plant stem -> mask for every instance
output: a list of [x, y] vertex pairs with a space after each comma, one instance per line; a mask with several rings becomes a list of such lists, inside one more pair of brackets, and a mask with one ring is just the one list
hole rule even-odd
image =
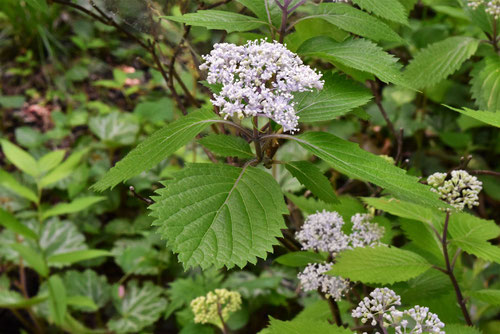
[[489, 175], [493, 176], [500, 177], [500, 172], [485, 170], [469, 170], [468, 173], [472, 175]]
[[220, 304], [221, 303], [217, 302], [217, 312], [220, 319], [221, 323], [223, 327], [222, 328], [222, 332], [223, 334], [227, 334], [229, 333], [229, 329], [223, 318]]
[[337, 302], [331, 298], [326, 298], [327, 297], [322, 294], [322, 297], [326, 300], [328, 304], [333, 317], [336, 325], [340, 327], [343, 326], [343, 325], [339, 308]]
[[446, 264], [447, 274], [451, 281], [454, 288], [457, 299], [466, 322], [468, 326], [473, 326], [470, 316], [467, 309], [466, 304], [455, 276], [453, 273], [453, 269], [451, 265], [447, 247], [447, 233], [450, 215], [450, 211], [447, 211], [443, 230], [442, 243], [443, 253], [445, 260]]

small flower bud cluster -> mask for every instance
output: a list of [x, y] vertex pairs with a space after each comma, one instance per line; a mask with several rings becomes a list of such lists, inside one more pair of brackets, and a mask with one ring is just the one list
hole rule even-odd
[[402, 311], [397, 310], [396, 307], [401, 305], [401, 298], [393, 291], [387, 288], [378, 288], [369, 294], [371, 298], [365, 297], [359, 304], [357, 308], [352, 311], [352, 317], [356, 318], [360, 318], [363, 324], [368, 322], [373, 326], [379, 325], [385, 328], [393, 327], [396, 334], [420, 334], [424, 333], [441, 334], [446, 334], [442, 329], [445, 325], [436, 314], [429, 312], [429, 308], [418, 306]]
[[496, 19], [500, 18], [500, 0], [469, 0], [468, 2], [468, 6], [474, 9], [476, 9], [480, 6], [484, 4], [485, 8], [485, 12], [491, 15]]
[[336, 301], [340, 300], [345, 293], [349, 288], [349, 281], [340, 277], [332, 276], [324, 274], [332, 268], [332, 263], [321, 264], [315, 263], [306, 265], [308, 266], [300, 273], [298, 275], [303, 291], [315, 291], [319, 289], [328, 298], [332, 297]]
[[325, 211], [308, 216], [301, 230], [296, 233], [297, 240], [300, 241], [304, 250], [310, 250], [328, 252], [334, 256], [341, 251], [358, 247], [374, 246], [380, 244], [379, 240], [381, 239], [384, 233], [384, 228], [370, 222], [370, 215], [364, 214], [356, 214], [351, 219], [353, 224], [352, 231], [350, 235], [345, 234], [342, 230], [344, 223], [343, 218], [336, 212], [329, 212]]
[[284, 131], [296, 131], [298, 124], [298, 117], [295, 113], [292, 93], [324, 88], [321, 76], [308, 66], [304, 65], [301, 59], [281, 44], [277, 42], [270, 43], [264, 40], [248, 41], [250, 42], [242, 46], [226, 43], [215, 44], [209, 55], [202, 56], [205, 61], [199, 68], [203, 70], [208, 70], [207, 82], [211, 84], [222, 84], [222, 90], [216, 94], [211, 102], [220, 108], [221, 113], [225, 114], [226, 118], [236, 116], [240, 118], [255, 116], [263, 116], [272, 119], [283, 127]]
[[210, 292], [205, 296], [201, 296], [191, 301], [190, 306], [195, 316], [194, 321], [196, 323], [210, 323], [218, 325], [221, 323], [219, 313], [219, 308], [223, 319], [226, 321], [230, 314], [240, 309], [242, 301], [241, 299], [241, 295], [237, 292], [224, 289], [215, 289], [214, 292]]
[[440, 198], [454, 207], [459, 210], [463, 210], [466, 206], [469, 208], [479, 205], [479, 201], [478, 195], [482, 188], [482, 182], [478, 180], [476, 176], [472, 176], [463, 170], [455, 170], [451, 172], [451, 179], [447, 179], [447, 173], [435, 173], [428, 177], [427, 183], [432, 186], [431, 190], [439, 194]]

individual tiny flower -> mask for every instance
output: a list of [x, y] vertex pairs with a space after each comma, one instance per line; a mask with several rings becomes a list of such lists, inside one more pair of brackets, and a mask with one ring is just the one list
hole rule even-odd
[[234, 116], [240, 118], [255, 116], [262, 116], [272, 119], [283, 127], [283, 130], [292, 132], [298, 129], [298, 117], [295, 112], [292, 93], [324, 88], [321, 76], [308, 66], [303, 64], [302, 60], [283, 45], [277, 42], [270, 43], [265, 40], [249, 41], [250, 42], [242, 46], [226, 43], [215, 44], [211, 53], [202, 57], [206, 61], [199, 68], [203, 70], [208, 70], [207, 82], [211, 84], [223, 84], [220, 92], [215, 94], [211, 101], [214, 105], [219, 107], [221, 112], [226, 118]]
[[359, 303], [357, 308], [352, 311], [352, 317], [356, 318], [360, 318], [362, 323], [364, 324], [368, 322], [374, 327], [384, 319], [384, 314], [388, 311], [396, 310], [395, 306], [401, 305], [401, 298], [394, 291], [387, 288], [377, 288], [370, 293], [370, 298], [366, 297]]
[[340, 277], [327, 275], [326, 272], [331, 270], [333, 264], [329, 263], [323, 264], [313, 263], [308, 265], [303, 271], [298, 274], [298, 278], [304, 291], [315, 291], [319, 290], [324, 293], [327, 298], [332, 298], [337, 301], [341, 299], [350, 287], [349, 281]]
[[328, 252], [334, 255], [343, 250], [347, 249], [349, 246], [349, 237], [342, 231], [342, 227], [344, 224], [342, 217], [336, 212], [330, 212], [323, 210], [324, 211], [308, 216], [303, 225], [300, 231], [296, 233], [296, 238], [302, 245], [302, 249], [307, 250], [321, 251]]
[[381, 245], [380, 240], [384, 235], [385, 229], [377, 224], [370, 222], [371, 216], [367, 214], [357, 214], [351, 217], [351, 222], [353, 223], [352, 232], [349, 236], [350, 247], [354, 248], [359, 247], [373, 247], [379, 245]]
[[191, 301], [190, 305], [195, 317], [193, 322], [202, 324], [211, 323], [218, 326], [222, 326], [220, 315], [221, 315], [225, 322], [231, 313], [240, 309], [242, 301], [241, 299], [241, 295], [237, 292], [224, 289], [215, 289], [214, 292], [210, 292], [205, 296], [201, 296]]
[[453, 170], [449, 179], [447, 173], [435, 173], [427, 178], [427, 183], [432, 186], [431, 190], [439, 194], [440, 198], [454, 207], [459, 210], [463, 210], [466, 206], [469, 208], [479, 205], [479, 200], [478, 195], [482, 188], [482, 182], [477, 179], [477, 177], [471, 175], [463, 170]]

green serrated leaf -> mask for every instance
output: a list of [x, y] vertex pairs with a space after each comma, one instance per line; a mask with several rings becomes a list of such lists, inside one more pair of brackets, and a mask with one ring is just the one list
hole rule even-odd
[[145, 170], [152, 168], [188, 142], [200, 132], [215, 121], [216, 117], [212, 111], [208, 109], [204, 109], [192, 113], [170, 124], [164, 128], [156, 132], [151, 136], [142, 142], [105, 174], [103, 178], [93, 185], [92, 189], [96, 191], [102, 191], [115, 186], [119, 183], [127, 180]]
[[[107, 277], [103, 275], [99, 276], [94, 270], [88, 269], [82, 272], [75, 271], [73, 270], [65, 272], [64, 281], [69, 296], [85, 296], [93, 301], [94, 304], [99, 308], [104, 306], [111, 298], [111, 289], [107, 281]], [[93, 310], [85, 306], [75, 306], [76, 309], [87, 312], [92, 312]]]
[[383, 18], [396, 22], [404, 24], [408, 24], [408, 14], [404, 6], [397, 0], [353, 0], [353, 3], [358, 5], [361, 8]]
[[386, 24], [380, 20], [368, 14], [349, 5], [341, 3], [324, 3], [317, 6], [309, 6], [312, 10], [312, 14], [303, 18], [302, 20], [306, 20], [314, 18], [320, 18], [348, 32], [377, 41], [387, 41], [405, 43], [403, 39]]
[[32, 230], [28, 227], [17, 220], [14, 215], [6, 211], [0, 207], [0, 224], [14, 232], [27, 238], [37, 239], [38, 235]]
[[89, 196], [85, 197], [81, 197], [76, 199], [69, 203], [62, 203], [55, 206], [43, 212], [42, 219], [46, 219], [54, 216], [67, 214], [74, 213], [84, 210], [96, 203], [101, 201], [105, 199], [105, 197], [99, 196]]
[[440, 42], [434, 43], [417, 53], [414, 58], [406, 68], [403, 74], [405, 81], [409, 82], [413, 88], [420, 89], [433, 86], [449, 76], [459, 69], [461, 65], [475, 53], [479, 44], [479, 40], [468, 37], [457, 37], [448, 38]]
[[500, 306], [500, 290], [496, 289], [483, 289], [481, 290], [471, 291], [465, 294], [473, 298], [489, 304], [495, 306]]
[[236, 157], [246, 159], [254, 157], [250, 147], [247, 141], [242, 138], [228, 135], [220, 134], [212, 134], [199, 139], [200, 143], [214, 153], [219, 156], [226, 157]]
[[23, 197], [33, 202], [38, 203], [38, 198], [36, 194], [29, 188], [24, 186], [17, 181], [12, 175], [8, 173], [3, 170], [0, 170], [0, 186], [4, 187], [12, 191], [18, 195]]
[[256, 29], [267, 24], [267, 22], [257, 18], [236, 13], [217, 10], [200, 10], [195, 13], [190, 13], [180, 16], [164, 16], [162, 18], [177, 22], [183, 23], [187, 25], [198, 26], [204, 27], [208, 29], [222, 30], [226, 30], [228, 33], [236, 31], [242, 32]]
[[339, 255], [336, 259], [336, 263], [328, 273], [332, 275], [348, 278], [354, 281], [360, 281], [364, 283], [370, 283], [391, 284], [402, 281], [406, 281], [423, 273], [433, 266], [419, 255], [415, 253], [393, 247], [377, 246], [379, 247], [356, 248], [342, 252]]
[[477, 110], [473, 110], [465, 107], [463, 109], [459, 109], [448, 106], [445, 106], [452, 110], [456, 111], [460, 113], [473, 118], [490, 125], [500, 128], [500, 112], [493, 112]]
[[309, 132], [296, 137], [288, 137], [295, 140], [306, 149], [328, 163], [337, 170], [351, 177], [371, 182], [386, 189], [396, 197], [432, 207], [442, 207], [444, 204], [438, 198], [437, 194], [431, 192], [429, 187], [419, 183], [417, 178], [406, 174], [406, 171], [397, 167], [380, 157], [363, 150], [356, 144], [342, 139], [328, 133], [320, 132]]
[[366, 104], [372, 99], [372, 95], [369, 90], [355, 82], [346, 78], [346, 77], [336, 73], [328, 73], [323, 76], [325, 83], [322, 90], [309, 92], [303, 92], [294, 94], [295, 109], [301, 123], [324, 121], [331, 120], [346, 114], [355, 108], [359, 107]]
[[327, 257], [321, 254], [308, 251], [295, 251], [297, 252], [292, 252], [282, 255], [273, 261], [286, 266], [295, 267], [302, 267], [306, 266], [310, 263], [322, 262], [326, 261]]
[[500, 112], [500, 56], [489, 56], [491, 57], [486, 57], [484, 61], [477, 64], [472, 72], [471, 89], [473, 97], [480, 109], [499, 114]]
[[331, 184], [327, 177], [313, 163], [306, 161], [293, 161], [285, 164], [286, 169], [317, 197], [327, 203], [338, 203], [338, 201]]
[[122, 298], [115, 298], [114, 303], [119, 315], [112, 318], [108, 323], [108, 328], [117, 333], [139, 333], [145, 327], [155, 322], [165, 310], [166, 306], [166, 300], [161, 297], [163, 289], [154, 285], [148, 281], [141, 288], [136, 281], [130, 281], [125, 290], [125, 296]]
[[39, 174], [38, 166], [36, 160], [27, 152], [22, 149], [16, 145], [6, 140], [1, 140], [1, 146], [5, 155], [9, 161], [13, 164], [20, 170], [36, 178]]
[[302, 319], [287, 321], [281, 321], [270, 317], [270, 321], [269, 334], [284, 334], [282, 333], [292, 334], [354, 334], [351, 330], [333, 325], [326, 321], [320, 321], [313, 319]]
[[374, 43], [368, 40], [362, 38], [356, 39], [350, 39], [340, 43], [328, 37], [319, 36], [308, 40], [301, 45], [297, 52], [302, 55], [307, 56], [314, 56], [358, 70], [376, 75], [379, 79], [387, 83], [403, 84], [403, 79], [400, 71], [401, 65], [397, 62], [397, 58], [387, 53]]
[[496, 245], [493, 245], [488, 242], [480, 239], [468, 237], [466, 238], [453, 238], [451, 241], [452, 244], [457, 246], [467, 253], [472, 254], [484, 260], [493, 262], [500, 263], [500, 247]]
[[47, 265], [43, 257], [36, 251], [28, 246], [18, 243], [8, 245], [12, 248], [12, 249], [19, 253], [19, 254], [26, 262], [29, 266], [35, 270], [42, 276], [47, 276], [49, 272]]
[[285, 227], [282, 215], [288, 212], [279, 186], [271, 175], [259, 169], [248, 166], [241, 168], [225, 165], [191, 164], [176, 174], [175, 179], [164, 183], [165, 188], [159, 190], [155, 202], [151, 207], [153, 215], [157, 218], [153, 224], [158, 226], [158, 232], [165, 238], [174, 252], [179, 254], [179, 260], [188, 268], [199, 264], [203, 269], [213, 265], [217, 267], [226, 266], [230, 268], [236, 265], [242, 267], [248, 262], [255, 263], [258, 257], [265, 258], [267, 252], [272, 251], [272, 246], [277, 243], [276, 237], [281, 236], [280, 229]]
[[94, 249], [88, 249], [86, 250], [79, 250], [66, 253], [62, 253], [50, 256], [47, 260], [49, 265], [56, 264], [71, 264], [82, 261], [100, 257], [109, 256], [113, 256], [109, 251]]
[[58, 275], [53, 275], [48, 278], [49, 298], [50, 312], [50, 316], [53, 322], [57, 324], [62, 324], [65, 319], [67, 308], [67, 299], [66, 290], [62, 280]]
[[[79, 232], [77, 227], [71, 221], [61, 221], [54, 219], [43, 222], [43, 225], [39, 240], [40, 247], [43, 251], [44, 257], [49, 258], [55, 255], [69, 253], [75, 251], [87, 249], [84, 236]], [[61, 264], [52, 263], [51, 266], [61, 266]]]
[[477, 328], [460, 324], [446, 324], [445, 328], [444, 329], [446, 333], [447, 334], [483, 334], [483, 332]]

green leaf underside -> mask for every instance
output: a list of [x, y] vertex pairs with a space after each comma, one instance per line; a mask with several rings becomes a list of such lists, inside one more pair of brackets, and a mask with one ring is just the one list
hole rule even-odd
[[337, 261], [328, 274], [341, 276], [356, 281], [360, 281], [364, 283], [370, 283], [391, 284], [402, 281], [406, 281], [423, 273], [431, 267], [431, 264], [418, 254], [393, 247], [378, 246], [373, 248], [369, 247], [363, 248], [362, 247], [340, 253], [336, 260]]
[[186, 144], [194, 137], [212, 123], [216, 121], [215, 116], [211, 110], [207, 109], [194, 112], [168, 125], [164, 128], [159, 130], [142, 142], [105, 174], [103, 178], [93, 185], [92, 188], [97, 191], [103, 191], [109, 188], [112, 188], [121, 182], [125, 181], [140, 173], [153, 167], [172, 154], [178, 149]]
[[346, 78], [346, 77], [336, 73], [328, 73], [323, 76], [325, 83], [323, 89], [318, 91], [295, 93], [294, 98], [296, 113], [299, 117], [299, 122], [304, 123], [332, 120], [349, 112], [353, 109], [366, 104], [372, 99], [372, 95], [369, 90], [355, 82]]
[[419, 52], [405, 69], [403, 76], [407, 82], [411, 83], [412, 87], [416, 89], [420, 89], [433, 86], [452, 74], [459, 69], [461, 65], [475, 53], [479, 44], [479, 40], [469, 37], [451, 37], [442, 41], [432, 44]]
[[155, 199], [156, 203], [151, 206], [153, 216], [157, 218], [154, 223], [173, 251], [179, 254], [179, 259], [186, 268], [199, 265], [204, 269], [212, 265], [216, 267], [225, 266], [229, 268], [236, 266], [243, 267], [247, 262], [256, 263], [257, 257], [264, 258], [277, 242], [276, 237], [282, 236], [280, 229], [285, 227], [282, 215], [288, 212], [279, 186], [271, 175], [259, 169], [249, 166], [244, 169], [227, 165], [189, 164], [185, 169], [177, 173], [175, 179], [164, 183], [165, 188], [158, 190], [158, 195]]
[[305, 17], [304, 20], [315, 18], [319, 18], [332, 24], [348, 32], [377, 41], [386, 40], [384, 41], [400, 42], [404, 43], [404, 40], [386, 24], [380, 20], [364, 12], [349, 5], [341, 3], [324, 3], [317, 6], [310, 6], [314, 9], [312, 15]]
[[459, 109], [448, 106], [445, 106], [452, 110], [456, 111], [460, 113], [473, 118], [490, 125], [500, 128], [500, 112], [493, 112], [477, 110], [473, 110], [468, 108]]
[[37, 239], [37, 234], [29, 228], [20, 222], [10, 213], [6, 211], [0, 207], [0, 224], [9, 229], [23, 236], [28, 238]]
[[327, 177], [312, 163], [307, 161], [294, 161], [286, 164], [285, 167], [296, 179], [320, 199], [327, 203], [338, 203], [337, 199], [331, 184]]
[[492, 112], [500, 113], [500, 57], [496, 56], [492, 56], [485, 58], [484, 63], [483, 62], [476, 64], [477, 68], [472, 71], [471, 89], [472, 95], [480, 109]]
[[295, 251], [297, 252], [292, 252], [282, 255], [273, 261], [286, 266], [297, 267], [302, 267], [306, 266], [310, 263], [314, 263], [326, 261], [326, 257], [318, 253], [307, 251]]
[[290, 321], [283, 321], [275, 319], [271, 317], [270, 322], [269, 333], [276, 334], [306, 334], [349, 334], [354, 333], [350, 330], [342, 327], [338, 327], [329, 323], [326, 321], [319, 321], [315, 319], [294, 319]]
[[397, 0], [353, 0], [353, 3], [358, 5], [361, 8], [383, 18], [396, 22], [404, 24], [408, 23], [407, 13], [403, 5]]
[[302, 146], [312, 153], [328, 163], [335, 169], [351, 177], [373, 183], [386, 189], [394, 195], [395, 197], [433, 207], [439, 207], [443, 206], [443, 202], [439, 201], [437, 194], [430, 191], [428, 186], [419, 183], [417, 178], [406, 174], [406, 171], [395, 166], [380, 157], [363, 150], [356, 144], [342, 139], [328, 133], [320, 132], [309, 132], [293, 138]]
[[312, 38], [304, 42], [299, 48], [297, 52], [304, 56], [315, 56], [334, 63], [337, 62], [345, 66], [376, 75], [379, 79], [387, 83], [390, 82], [398, 84], [403, 84], [402, 76], [400, 71], [401, 65], [397, 62], [397, 58], [387, 53], [383, 49], [372, 42], [363, 38], [347, 40], [339, 43], [328, 37], [321, 36]]
[[208, 149], [214, 153], [219, 156], [228, 157], [236, 157], [244, 159], [251, 158], [254, 156], [252, 152], [248, 143], [244, 139], [240, 137], [236, 137], [228, 135], [220, 134], [212, 134], [207, 136], [200, 139], [199, 142]]
[[497, 290], [491, 289], [484, 289], [480, 290], [472, 291], [468, 293], [467, 294], [467, 295], [478, 300], [482, 301], [491, 305], [498, 306], [500, 306], [500, 290], [496, 289]]
[[95, 196], [88, 196], [84, 197], [78, 198], [69, 203], [62, 203], [57, 205], [52, 208], [47, 210], [48, 211], [43, 212], [42, 218], [45, 219], [53, 216], [65, 214], [75, 213], [83, 210], [91, 206], [96, 203], [101, 201], [105, 199], [105, 197]]
[[183, 23], [187, 25], [198, 26], [204, 27], [208, 29], [222, 30], [226, 30], [228, 33], [236, 31], [240, 32], [254, 30], [267, 23], [257, 18], [236, 13], [217, 10], [200, 10], [195, 13], [189, 13], [182, 16], [165, 16], [164, 18], [173, 21]]
[[161, 296], [163, 289], [154, 285], [150, 282], [146, 282], [142, 287], [139, 287], [136, 281], [132, 281], [127, 284], [124, 299], [114, 300], [114, 304], [118, 311], [120, 316], [112, 318], [108, 323], [109, 329], [117, 333], [139, 333], [145, 327], [155, 322], [165, 310], [166, 306], [166, 301]]
[[3, 170], [0, 170], [0, 185], [29, 200], [36, 203], [39, 201], [35, 193], [30, 189], [26, 187], [21, 184], [10, 174]]

